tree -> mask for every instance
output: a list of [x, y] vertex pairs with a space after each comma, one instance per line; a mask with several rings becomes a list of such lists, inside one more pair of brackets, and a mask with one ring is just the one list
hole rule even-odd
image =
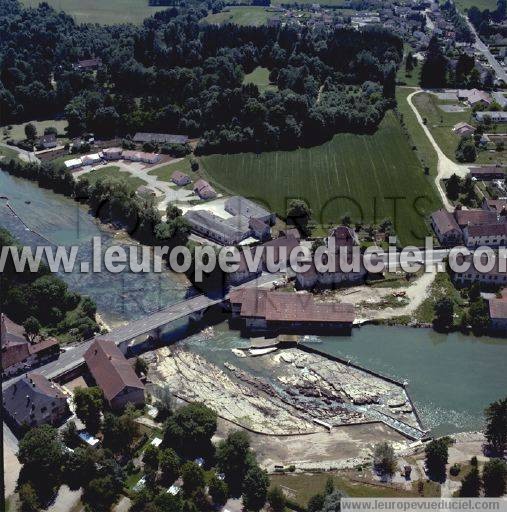
[[37, 130], [34, 124], [30, 123], [25, 124], [24, 132], [25, 130], [26, 139], [31, 141], [35, 139], [37, 135]]
[[138, 376], [141, 376], [142, 374], [147, 375], [148, 371], [148, 365], [145, 359], [141, 358], [142, 357], [137, 357], [135, 361], [135, 363], [134, 367], [135, 371]]
[[243, 483], [246, 473], [255, 463], [255, 459], [254, 455], [250, 449], [250, 439], [248, 434], [244, 431], [233, 431], [228, 433], [227, 438], [218, 444], [216, 452], [216, 459], [219, 470], [225, 474], [225, 478], [231, 492], [231, 496], [239, 496], [243, 487]]
[[441, 46], [436, 36], [431, 38], [429, 43], [425, 61], [421, 69], [420, 80], [421, 87], [426, 88], [438, 88], [446, 86], [447, 76], [447, 60], [442, 52]]
[[492, 403], [485, 410], [486, 424], [485, 437], [495, 452], [495, 453], [501, 455], [507, 447], [507, 397]]
[[41, 508], [37, 494], [35, 490], [30, 483], [26, 483], [20, 486], [19, 493], [19, 497], [21, 504], [21, 512], [38, 512]]
[[446, 193], [448, 198], [454, 201], [458, 199], [461, 187], [461, 179], [454, 172], [449, 179], [445, 183]]
[[459, 497], [477, 497], [480, 495], [481, 483], [481, 479], [478, 468], [475, 466], [471, 468], [471, 469], [467, 475], [463, 478], [459, 492]]
[[459, 162], [463, 162], [470, 163], [475, 161], [477, 157], [477, 151], [474, 143], [472, 137], [463, 137], [458, 144], [455, 154], [456, 158]]
[[263, 507], [266, 502], [269, 485], [269, 479], [266, 471], [262, 470], [259, 466], [255, 465], [248, 470], [243, 485], [243, 503], [246, 509], [250, 511], [257, 512]]
[[162, 475], [162, 481], [166, 484], [171, 484], [178, 478], [179, 474], [180, 464], [180, 460], [176, 453], [173, 449], [169, 448], [165, 448], [160, 451], [159, 456], [159, 463]]
[[310, 512], [320, 512], [322, 509], [324, 505], [325, 495], [320, 493], [315, 495], [310, 498], [307, 507], [307, 511]]
[[172, 412], [174, 407], [174, 399], [171, 391], [169, 385], [165, 385], [161, 386], [155, 386], [153, 392], [155, 398], [157, 399], [158, 415], [157, 419], [161, 421], [165, 420]]
[[381, 475], [387, 477], [391, 477], [395, 473], [396, 467], [396, 462], [393, 449], [391, 445], [387, 442], [383, 442], [375, 445], [374, 450], [374, 467], [377, 472]]
[[112, 476], [105, 476], [91, 480], [86, 488], [85, 488], [83, 497], [85, 502], [90, 505], [91, 509], [95, 512], [105, 512], [109, 511], [111, 507], [119, 498], [121, 490]]
[[444, 297], [436, 302], [434, 309], [434, 313], [433, 326], [435, 330], [440, 331], [447, 330], [453, 326], [454, 305], [451, 299]]
[[87, 446], [85, 447], [77, 447], [73, 452], [69, 453], [66, 459], [64, 470], [64, 475], [65, 481], [71, 489], [78, 489], [87, 485], [92, 479], [96, 477], [96, 464], [98, 457], [98, 453], [92, 448]]
[[310, 219], [312, 215], [312, 211], [305, 201], [294, 199], [289, 202], [286, 215], [288, 223], [294, 225], [300, 232], [304, 236], [308, 236], [309, 232], [308, 226]]
[[115, 454], [128, 452], [133, 439], [137, 436], [138, 428], [135, 418], [136, 412], [133, 405], [129, 403], [121, 417], [108, 412], [104, 413], [104, 419], [102, 427], [102, 431], [104, 438], [103, 442], [104, 446], [109, 449]]
[[172, 220], [182, 216], [183, 213], [181, 209], [175, 205], [171, 204], [170, 203], [167, 207], [166, 212], [167, 221]]
[[479, 299], [481, 295], [480, 296], [481, 291], [480, 284], [479, 282], [474, 282], [471, 286], [468, 293], [469, 298], [471, 301], [475, 301]]
[[228, 487], [226, 483], [222, 480], [215, 474], [214, 474], [209, 484], [209, 493], [213, 501], [214, 505], [222, 507], [227, 502], [228, 494]]
[[507, 491], [507, 464], [502, 460], [498, 458], [490, 459], [484, 466], [483, 471], [483, 478], [484, 492], [486, 497], [501, 497]]
[[446, 470], [446, 466], [448, 459], [448, 444], [446, 439], [442, 438], [431, 441], [425, 448], [426, 460], [426, 469], [430, 479], [439, 482], [445, 481]]
[[267, 500], [272, 511], [273, 512], [284, 512], [286, 505], [286, 500], [285, 496], [283, 492], [279, 486], [275, 486], [268, 491]]
[[62, 440], [66, 446], [72, 449], [79, 445], [79, 440], [77, 427], [75, 421], [69, 420], [61, 432]]
[[469, 322], [472, 328], [472, 332], [476, 335], [479, 336], [487, 332], [490, 323], [488, 302], [480, 297], [479, 299], [471, 303], [468, 313]]
[[97, 433], [100, 427], [100, 416], [104, 403], [102, 390], [98, 387], [83, 388], [77, 387], [74, 391], [73, 401], [76, 409], [76, 415], [85, 425], [89, 433], [93, 435]]
[[334, 481], [332, 477], [328, 477], [325, 484], [325, 495], [328, 495], [334, 492], [335, 488], [334, 485]]
[[211, 439], [215, 432], [217, 427], [217, 416], [215, 412], [204, 405], [200, 403], [192, 403], [177, 410], [167, 421], [164, 433], [164, 446], [174, 447], [177, 452], [185, 454], [189, 456], [203, 456], [209, 454], [212, 449], [211, 443]]
[[405, 68], [406, 74], [410, 74], [412, 72], [414, 65], [412, 52], [409, 52], [406, 57], [405, 64]]
[[333, 493], [325, 497], [323, 506], [321, 512], [339, 512], [341, 509], [341, 499], [347, 495], [341, 491], [334, 491]]
[[159, 466], [159, 452], [158, 448], [151, 444], [146, 448], [146, 449], [143, 455], [143, 459], [142, 460], [144, 464], [145, 468], [149, 468], [156, 472]]
[[31, 316], [27, 318], [23, 324], [23, 327], [30, 343], [34, 343], [36, 338], [40, 334], [41, 326], [38, 320], [35, 317]]
[[203, 489], [205, 485], [205, 477], [203, 469], [193, 461], [189, 461], [184, 464], [181, 469], [182, 476], [183, 482], [183, 489], [186, 495], [190, 496], [199, 489]]

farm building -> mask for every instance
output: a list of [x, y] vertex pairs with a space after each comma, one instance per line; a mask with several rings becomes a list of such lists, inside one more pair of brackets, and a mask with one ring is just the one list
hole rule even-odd
[[83, 156], [81, 160], [83, 166], [91, 165], [95, 165], [101, 162], [101, 158], [99, 154], [95, 153], [97, 154], [92, 154]]
[[505, 179], [505, 167], [498, 165], [484, 165], [482, 166], [474, 166], [470, 167], [470, 173], [472, 177], [478, 180], [488, 180]]
[[472, 89], [470, 90], [458, 90], [457, 95], [459, 100], [464, 101], [473, 107], [480, 104], [485, 106], [489, 106], [492, 102], [492, 98], [487, 92], [476, 89]]
[[492, 223], [466, 226], [463, 230], [465, 245], [471, 248], [483, 246], [494, 247], [498, 247], [507, 245], [507, 218], [503, 221]]
[[203, 236], [223, 245], [234, 245], [251, 236], [251, 231], [248, 225], [248, 219], [240, 220], [235, 217], [228, 219], [224, 219], [206, 210], [189, 210], [183, 216], [189, 223], [193, 232], [199, 235]]
[[355, 318], [355, 309], [352, 304], [344, 303], [317, 303], [311, 293], [276, 292], [255, 288], [240, 289], [230, 292], [230, 302], [233, 319], [242, 320], [247, 331], [257, 331], [282, 334], [291, 333], [350, 330]]
[[102, 157], [106, 160], [110, 161], [119, 160], [122, 156], [122, 148], [116, 147], [111, 147], [113, 148], [108, 148], [103, 150], [102, 153]]
[[494, 287], [507, 285], [507, 273], [503, 269], [507, 263], [505, 260], [500, 261], [500, 257], [497, 257], [491, 270], [485, 272], [477, 270], [473, 264], [473, 256], [468, 256], [458, 259], [458, 264], [462, 264], [467, 262], [471, 264], [469, 268], [461, 272], [455, 272], [453, 275], [453, 279], [455, 283], [461, 286], [469, 286], [476, 282]]
[[57, 385], [51, 382], [39, 373], [28, 373], [3, 391], [3, 408], [6, 414], [8, 422], [16, 432], [22, 433], [25, 428], [39, 426], [43, 424], [60, 425], [70, 414], [66, 396]]
[[78, 61], [74, 66], [75, 69], [82, 71], [91, 71], [99, 69], [102, 65], [102, 61], [101, 58], [90, 58], [92, 59], [87, 59]]
[[172, 175], [171, 177], [171, 181], [177, 185], [180, 186], [184, 186], [190, 183], [191, 183], [191, 181], [190, 177], [186, 174], [179, 171], [175, 171]]
[[459, 136], [464, 137], [472, 135], [476, 130], [477, 129], [473, 126], [465, 122], [462, 122], [455, 124], [453, 128], [452, 127], [452, 132]]
[[135, 134], [133, 141], [137, 143], [143, 143], [150, 142], [148, 143], [167, 144], [185, 144], [188, 140], [188, 136], [184, 135], [180, 135], [159, 133], [149, 133], [139, 132]]
[[64, 163], [65, 166], [68, 170], [75, 169], [82, 166], [82, 159], [80, 158], [76, 158], [74, 159], [66, 160]]
[[216, 192], [212, 186], [205, 180], [200, 179], [194, 183], [194, 192], [202, 199], [211, 199], [217, 196]]
[[90, 372], [98, 386], [102, 389], [105, 398], [109, 404], [113, 409], [123, 409], [129, 402], [136, 406], [145, 404], [144, 391], [144, 386], [135, 373], [132, 366], [112, 340], [95, 340], [85, 353], [84, 358]]
[[37, 139], [36, 144], [37, 148], [42, 149], [40, 150], [55, 148], [57, 145], [57, 139], [56, 134], [52, 133], [40, 137]]
[[431, 214], [431, 225], [439, 241], [442, 246], [452, 246], [461, 243], [463, 239], [461, 230], [456, 220], [452, 214], [443, 208]]
[[262, 221], [267, 224], [272, 225], [275, 221], [275, 214], [271, 213], [266, 209], [254, 202], [241, 196], [235, 196], [228, 198], [225, 204], [225, 210], [232, 215], [240, 215], [250, 219], [257, 219]]
[[481, 111], [474, 114], [476, 120], [481, 123], [485, 122], [489, 119], [493, 123], [503, 123], [507, 122], [507, 112], [499, 111]]
[[489, 299], [489, 313], [491, 325], [492, 330], [500, 332], [505, 335], [507, 332], [507, 287], [501, 291], [501, 296]]

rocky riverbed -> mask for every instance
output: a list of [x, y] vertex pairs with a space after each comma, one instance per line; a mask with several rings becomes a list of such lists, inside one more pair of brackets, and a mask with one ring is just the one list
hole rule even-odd
[[400, 386], [352, 367], [316, 354], [310, 354], [296, 348], [285, 349], [255, 359], [256, 372], [250, 371], [242, 365], [225, 362], [222, 368], [183, 346], [162, 347], [151, 354], [149, 375], [154, 384], [168, 384], [175, 395], [187, 401], [202, 401], [211, 407], [224, 419], [259, 433], [275, 435], [304, 434], [323, 432], [326, 428], [382, 420], [388, 424], [399, 421], [417, 427], [417, 421], [404, 389]]

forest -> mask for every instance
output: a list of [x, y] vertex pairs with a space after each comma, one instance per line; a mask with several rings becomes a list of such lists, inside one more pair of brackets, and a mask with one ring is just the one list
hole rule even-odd
[[[382, 28], [362, 32], [347, 28], [297, 29], [293, 28], [218, 26], [201, 23], [213, 4], [184, 4], [164, 10], [145, 20], [141, 26], [76, 24], [71, 17], [42, 3], [35, 9], [25, 9], [15, 0], [0, 0], [0, 125], [35, 119], [65, 117], [69, 123], [69, 136], [77, 136], [88, 130], [100, 138], [125, 137], [139, 131], [179, 133], [201, 138], [196, 153], [286, 149], [317, 144], [329, 139], [337, 132], [369, 133], [375, 130], [386, 111], [394, 102], [395, 72], [402, 58], [402, 40]], [[271, 80], [277, 89], [260, 93], [256, 85], [243, 83], [243, 77], [258, 66], [269, 68]], [[102, 63], [97, 71], [78, 69], [77, 61], [99, 57]]]

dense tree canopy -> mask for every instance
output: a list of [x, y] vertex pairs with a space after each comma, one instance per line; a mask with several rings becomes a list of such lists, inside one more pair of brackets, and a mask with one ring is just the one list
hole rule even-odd
[[[131, 134], [136, 131], [178, 132], [201, 137], [199, 152], [288, 148], [320, 142], [338, 131], [368, 132], [375, 129], [394, 96], [395, 71], [402, 58], [402, 40], [386, 30], [376, 29], [365, 32], [340, 28], [320, 30], [262, 27], [217, 26], [198, 23], [207, 13], [207, 4], [170, 8], [146, 19], [140, 27], [129, 25], [104, 26], [75, 23], [71, 17], [44, 4], [35, 9], [24, 9], [14, 0], [0, 0], [0, 109], [3, 123], [51, 116], [64, 112], [72, 136], [88, 130], [100, 137]], [[244, 76], [258, 66], [267, 67], [278, 90], [260, 93], [256, 85], [242, 83]], [[80, 59], [100, 58], [102, 63], [95, 73], [75, 66]]]

